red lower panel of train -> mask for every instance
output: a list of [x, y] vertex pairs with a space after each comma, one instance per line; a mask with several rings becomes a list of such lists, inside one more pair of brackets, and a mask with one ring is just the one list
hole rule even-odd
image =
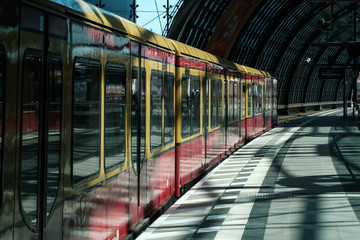
[[208, 134], [207, 139], [206, 159], [206, 163], [208, 167], [218, 162], [225, 154], [225, 130], [221, 128], [220, 129], [215, 131]]
[[[180, 187], [182, 187], [189, 182], [197, 177], [201, 173], [204, 168], [212, 165], [219, 161], [223, 157], [225, 153], [225, 132], [222, 128], [218, 130], [208, 134], [206, 140], [202, 137], [200, 137], [185, 143], [178, 147], [179, 155], [178, 153]], [[204, 148], [206, 143], [206, 149]]]
[[[140, 187], [138, 188], [137, 176], [131, 171], [111, 181], [79, 198], [65, 201], [63, 210], [64, 222], [63, 230], [65, 239], [70, 238], [107, 239], [117, 238], [121, 239], [128, 234], [128, 228], [134, 226], [145, 217], [158, 210], [174, 194], [175, 184], [175, 171], [173, 162], [175, 152], [174, 149], [156, 158], [154, 158], [143, 165], [140, 174]], [[140, 197], [140, 206], [138, 209], [138, 193]]]
[[234, 123], [229, 125], [227, 129], [226, 143], [226, 147], [227, 153], [231, 152], [232, 151], [236, 148], [237, 148], [239, 144], [240, 132], [239, 124], [236, 122]]
[[[161, 155], [154, 157], [141, 164], [140, 174], [136, 174], [132, 168], [126, 173], [81, 197], [74, 199], [65, 201], [63, 210], [64, 220], [64, 238], [78, 237], [81, 236], [91, 239], [103, 239], [124, 238], [128, 233], [128, 229], [135, 226], [140, 221], [146, 217], [159, 210], [175, 193], [175, 149], [172, 149]], [[178, 146], [179, 156], [179, 183], [181, 188], [201, 174], [205, 167], [211, 166], [221, 160], [224, 156], [226, 151], [230, 151], [239, 145], [245, 142], [245, 124], [248, 131], [246, 136], [254, 137], [264, 131], [263, 116], [259, 116], [246, 121], [242, 121], [234, 126], [229, 126], [225, 135], [225, 129], [221, 128], [209, 133], [206, 139], [202, 136]]]
[[127, 228], [129, 216], [130, 193], [129, 184], [129, 172], [104, 185], [92, 191], [81, 197], [65, 201], [63, 208], [63, 238], [68, 239], [88, 238], [89, 239], [107, 239], [107, 237], [115, 234], [122, 238], [127, 235]]
[[256, 116], [254, 117], [255, 125], [254, 129], [255, 131], [255, 136], [257, 136], [264, 132], [264, 116], [262, 115], [258, 115], [260, 116]]
[[266, 113], [265, 111], [265, 121], [264, 119], [265, 123], [265, 131], [270, 130], [272, 126], [272, 118], [271, 111], [267, 111]]
[[248, 118], [244, 121], [246, 121], [246, 138], [248, 141], [264, 132], [264, 117], [263, 115], [259, 115], [252, 118]]
[[246, 122], [247, 121], [243, 120], [239, 123], [240, 130], [240, 134], [239, 145], [241, 145], [245, 143], [246, 135]]
[[173, 149], [166, 153], [148, 160], [147, 163], [142, 166], [140, 174], [140, 198], [139, 219], [143, 219], [144, 217], [149, 215], [152, 211], [156, 211], [174, 194], [175, 186], [175, 167], [174, 163], [175, 155], [175, 150]]
[[204, 166], [206, 162], [205, 161], [205, 140], [202, 136], [198, 138], [183, 144], [178, 148], [179, 152], [178, 159], [179, 165], [179, 172], [180, 186], [183, 186], [197, 176], [198, 176], [201, 170]]

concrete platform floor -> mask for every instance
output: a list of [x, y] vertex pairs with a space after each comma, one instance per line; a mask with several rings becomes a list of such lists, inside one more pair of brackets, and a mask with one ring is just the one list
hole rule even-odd
[[349, 117], [344, 121], [342, 117], [342, 110], [331, 110], [297, 119], [269, 131], [244, 146], [225, 160], [183, 196], [167, 211], [140, 235], [137, 239], [164, 239], [168, 240], [187, 239], [229, 239], [306, 240], [345, 240], [360, 239], [360, 132], [349, 110]]

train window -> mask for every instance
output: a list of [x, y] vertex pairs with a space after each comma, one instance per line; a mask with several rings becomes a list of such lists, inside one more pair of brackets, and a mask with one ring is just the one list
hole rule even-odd
[[191, 75], [183, 75], [182, 78], [182, 136], [187, 137], [191, 135], [196, 134], [200, 132], [200, 77]]
[[61, 56], [53, 54], [50, 54], [49, 71], [48, 94], [48, 130], [47, 161], [47, 182], [46, 186], [47, 210], [47, 215], [48, 217], [52, 208], [53, 208], [58, 191], [59, 181], [60, 167], [61, 145], [62, 101], [62, 63]]
[[193, 79], [193, 86], [191, 94], [192, 102], [192, 115], [191, 113], [192, 119], [192, 125], [193, 129], [192, 130], [192, 134], [196, 134], [200, 132], [200, 77], [196, 76], [195, 76], [191, 79]]
[[271, 85], [269, 81], [269, 79], [267, 79], [266, 84], [266, 110], [269, 111], [271, 110]]
[[105, 117], [104, 121], [105, 129], [105, 167], [108, 169], [115, 166], [119, 166], [125, 162], [125, 148], [126, 144], [125, 140], [126, 108], [126, 69], [125, 65], [111, 63], [107, 63], [105, 71]]
[[[40, 118], [42, 120], [40, 108], [42, 107], [40, 103], [41, 97], [42, 59], [42, 51], [34, 49], [27, 49], [24, 54], [22, 84], [22, 101], [21, 110], [22, 114], [21, 121], [21, 147], [20, 158], [21, 162], [20, 185], [21, 200], [22, 208], [28, 219], [33, 225], [37, 225], [38, 187], [38, 171], [40, 156]], [[46, 193], [46, 216], [49, 216], [54, 204], [58, 192], [60, 168], [61, 130], [62, 78], [62, 64], [60, 56], [50, 53], [49, 69], [48, 76], [47, 103], [48, 110], [47, 115], [47, 129], [43, 129], [47, 134], [47, 151], [46, 162], [47, 160]]]
[[241, 87], [241, 119], [244, 119], [246, 116], [246, 87], [245, 82], [246, 81], [242, 80]]
[[263, 96], [263, 87], [260, 82], [259, 84], [258, 82], [258, 92], [257, 97], [258, 95], [258, 102], [257, 104], [258, 108], [257, 113], [260, 114], [262, 113], [263, 104], [262, 100]]
[[211, 79], [211, 126], [214, 127], [215, 127], [221, 124], [222, 120], [222, 80], [218, 79]]
[[230, 81], [229, 84], [229, 121], [233, 121], [234, 119], [234, 81]]
[[217, 80], [218, 88], [217, 87], [218, 91], [218, 103], [217, 116], [218, 118], [217, 125], [220, 125], [222, 121], [222, 107], [223, 101], [222, 103], [223, 99], [222, 97], [223, 95], [223, 91], [222, 86], [223, 88], [222, 80], [218, 79], [220, 80]]
[[162, 71], [156, 70], [151, 70], [150, 91], [151, 91], [150, 104], [150, 145], [152, 150], [162, 145], [162, 108], [163, 86], [163, 78]]
[[259, 92], [258, 83], [256, 82], [254, 82], [252, 86], [253, 88], [253, 99], [254, 113], [257, 114], [258, 114], [259, 103], [258, 99], [259, 101]]
[[164, 75], [164, 128], [164, 140], [165, 144], [172, 143], [174, 139], [174, 74], [169, 72], [165, 72]]
[[21, 131], [22, 135], [21, 140], [21, 150], [20, 155], [21, 163], [20, 190], [22, 206], [29, 220], [35, 225], [37, 224], [37, 198], [38, 174], [39, 152], [40, 137], [39, 136], [40, 85], [42, 64], [42, 60], [41, 58], [42, 54], [40, 50], [31, 49], [27, 49], [24, 55], [23, 65], [22, 86], [22, 116], [21, 121], [22, 127]]
[[[145, 151], [145, 144], [146, 122], [146, 72], [145, 68], [141, 68], [141, 91], [139, 91], [140, 83], [138, 74], [139, 74], [139, 67], [133, 67], [132, 72], [132, 103], [131, 126], [132, 136], [131, 141], [132, 147], [132, 153], [131, 158], [133, 163], [133, 167], [137, 170], [138, 154], [139, 152], [140, 156], [140, 165], [142, 165], [142, 161], [144, 161]], [[140, 141], [140, 145], [138, 149], [138, 139]], [[138, 92], [142, 92], [139, 96]], [[139, 126], [141, 130], [138, 131]]]
[[230, 81], [229, 88], [229, 105], [230, 110], [229, 119], [230, 121], [234, 121], [238, 119], [238, 85], [236, 81]]
[[190, 116], [191, 112], [191, 107], [190, 100], [191, 100], [190, 96], [191, 80], [190, 76], [184, 75], [183, 74], [182, 81], [182, 86], [181, 93], [182, 97], [181, 100], [182, 120], [182, 137], [187, 137], [191, 135], [191, 120]]
[[252, 97], [253, 92], [252, 88], [251, 79], [250, 82], [248, 82], [246, 86], [247, 86], [247, 116], [252, 116], [252, 99], [253, 95]]
[[218, 98], [218, 88], [217, 79], [211, 79], [211, 127], [216, 127], [218, 124], [217, 119], [218, 121], [218, 107], [219, 103]]
[[73, 82], [73, 117], [72, 142], [73, 180], [76, 183], [85, 178], [97, 174], [100, 169], [100, 117], [101, 76], [100, 62], [95, 60], [83, 58], [75, 58]]
[[233, 89], [234, 95], [234, 113], [233, 120], [238, 120], [239, 110], [238, 112], [239, 108], [239, 104], [238, 106], [239, 103], [238, 100], [239, 102], [238, 95], [239, 97], [238, 88], [238, 84], [235, 80], [234, 85], [234, 91]]
[[257, 114], [258, 110], [258, 104], [259, 106], [258, 99], [258, 83], [254, 82], [252, 84], [253, 96], [252, 94], [253, 98], [253, 109], [254, 115]]

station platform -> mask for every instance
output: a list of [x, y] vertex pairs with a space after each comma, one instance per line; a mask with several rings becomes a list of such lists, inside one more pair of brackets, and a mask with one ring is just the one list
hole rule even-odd
[[350, 112], [347, 119], [343, 120], [342, 109], [322, 112], [297, 119], [273, 129], [248, 143], [226, 159], [195, 185], [140, 235], [137, 239], [164, 239], [168, 240], [187, 239], [264, 239], [319, 240], [360, 239], [360, 132], [357, 127], [357, 123]]

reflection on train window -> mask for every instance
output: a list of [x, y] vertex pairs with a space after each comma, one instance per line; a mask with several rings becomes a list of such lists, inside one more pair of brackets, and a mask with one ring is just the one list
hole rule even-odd
[[39, 151], [39, 126], [40, 92], [40, 87], [42, 63], [41, 54], [42, 54], [39, 50], [27, 49], [24, 56], [22, 82], [22, 127], [21, 131], [22, 135], [21, 140], [21, 154], [20, 152], [21, 163], [20, 190], [22, 207], [28, 218], [33, 225], [37, 225], [37, 199], [38, 173]]
[[218, 125], [217, 120], [218, 110], [218, 94], [217, 96], [218, 89], [217, 80], [215, 79], [211, 79], [211, 127], [215, 127]]
[[163, 84], [163, 79], [162, 72], [157, 70], [151, 70], [150, 91], [151, 91], [150, 104], [150, 140], [151, 150], [161, 146], [162, 142], [162, 106]]
[[252, 84], [252, 106], [253, 114], [255, 115], [257, 112], [257, 104], [258, 96], [257, 98], [258, 92], [257, 84], [258, 83], [254, 82]]
[[[145, 144], [146, 122], [146, 73], [145, 68], [141, 68], [141, 85], [139, 79], [139, 67], [133, 67], [132, 72], [132, 93], [131, 128], [132, 133], [131, 144], [132, 148], [131, 157], [133, 166], [137, 171], [138, 154], [140, 154], [139, 159], [140, 157], [140, 167], [144, 161], [145, 151]], [[141, 145], [138, 148], [138, 139]], [[139, 132], [138, 130], [139, 125], [141, 130]], [[139, 96], [138, 92], [142, 92]], [[138, 124], [140, 120], [140, 125]]]
[[234, 99], [234, 81], [230, 81], [229, 84], [229, 121], [234, 121], [234, 102], [235, 104]]
[[229, 119], [230, 121], [234, 121], [238, 119], [238, 83], [235, 81], [230, 81], [229, 88], [229, 96], [230, 114]]
[[246, 81], [242, 80], [241, 87], [241, 118], [244, 119], [246, 115], [246, 89], [245, 82]]
[[238, 120], [239, 112], [239, 91], [238, 84], [235, 80], [234, 85], [234, 111], [233, 120]]
[[260, 94], [259, 89], [260, 91], [259, 84], [258, 82], [254, 82], [252, 85], [254, 95], [253, 93], [253, 102], [254, 110], [254, 114], [259, 114], [260, 101], [259, 100]]
[[214, 127], [218, 126], [221, 124], [222, 120], [222, 80], [218, 79], [211, 79], [211, 126]]
[[41, 129], [47, 131], [46, 136], [47, 155], [45, 161], [47, 161], [46, 192], [46, 216], [49, 216], [52, 208], [53, 208], [58, 191], [59, 183], [60, 154], [61, 144], [61, 115], [62, 93], [62, 64], [60, 56], [50, 53], [49, 70], [48, 74], [47, 105], [48, 111], [46, 116], [41, 113], [40, 109], [42, 106], [40, 102], [41, 98], [42, 58], [42, 51], [33, 49], [27, 49], [24, 54], [22, 84], [22, 106], [21, 131], [22, 135], [21, 140], [21, 154], [20, 152], [21, 166], [20, 187], [22, 208], [32, 225], [37, 224], [38, 188], [38, 169], [40, 158], [40, 119], [47, 118], [47, 129]]
[[185, 73], [182, 77], [182, 100], [181, 104], [182, 114], [182, 137], [187, 137], [200, 132], [200, 76], [186, 75]]
[[72, 157], [73, 163], [73, 179], [75, 183], [87, 177], [98, 173], [100, 168], [100, 97], [101, 93], [100, 89], [101, 77], [100, 62], [95, 60], [80, 58], [75, 58], [73, 90], [73, 133], [72, 137], [73, 141]]
[[256, 107], [257, 111], [256, 113], [259, 114], [263, 113], [262, 112], [262, 88], [263, 88], [261, 84], [259, 82], [257, 85], [257, 95], [256, 93], [257, 101], [257, 105], [256, 103], [257, 109]]
[[126, 104], [126, 69], [124, 65], [108, 63], [105, 70], [105, 143], [105, 165], [106, 169], [116, 166], [118, 167], [125, 162], [125, 148], [126, 144], [125, 142]]
[[252, 116], [252, 88], [251, 79], [250, 82], [248, 82], [246, 86], [247, 86], [247, 104], [248, 102], [247, 107], [247, 116]]
[[58, 191], [59, 183], [60, 165], [61, 147], [62, 103], [62, 61], [60, 55], [50, 54], [49, 74], [48, 91], [48, 128], [47, 163], [47, 182], [46, 186], [47, 210], [47, 215], [48, 217], [52, 208], [53, 208]]
[[259, 83], [255, 82], [252, 84], [253, 92], [253, 102], [254, 110], [254, 114], [257, 114], [258, 112], [258, 93], [259, 95], [258, 90], [258, 84]]
[[223, 97], [223, 87], [222, 80], [219, 79], [217, 85], [218, 83], [218, 125], [220, 125], [222, 121], [222, 116], [223, 112], [222, 114]]
[[271, 86], [269, 81], [267, 79], [266, 84], [266, 111], [270, 111], [271, 109]]
[[207, 78], [205, 77], [204, 76], [202, 80], [203, 82], [202, 84], [203, 88], [203, 92], [202, 90], [203, 96], [203, 101], [202, 99], [203, 105], [203, 129], [206, 134], [208, 130], [209, 110], [208, 104], [209, 98], [209, 82]]
[[165, 72], [164, 75], [164, 140], [165, 144], [172, 143], [174, 139], [174, 74], [169, 72]]

